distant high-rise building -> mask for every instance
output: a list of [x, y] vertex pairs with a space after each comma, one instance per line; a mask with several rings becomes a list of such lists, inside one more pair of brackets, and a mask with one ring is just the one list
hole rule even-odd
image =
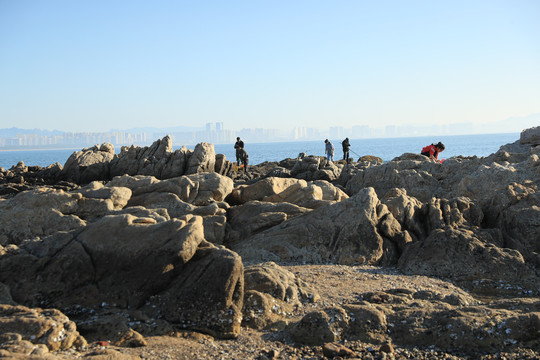
[[399, 136], [399, 132], [397, 127], [393, 125], [390, 125], [385, 127], [385, 136], [388, 137], [395, 137]]
[[371, 136], [372, 132], [370, 127], [366, 125], [361, 125], [363, 126], [353, 126], [352, 129], [352, 135], [351, 133], [352, 138], [366, 138]]
[[344, 137], [344, 128], [340, 126], [336, 127], [330, 127], [330, 138], [335, 139], [340, 139]]
[[293, 130], [293, 139], [302, 139], [306, 137], [307, 133], [307, 129], [304, 127], [295, 127]]

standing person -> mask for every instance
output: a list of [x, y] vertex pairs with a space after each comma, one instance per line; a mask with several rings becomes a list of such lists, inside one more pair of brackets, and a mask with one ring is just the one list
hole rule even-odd
[[240, 162], [241, 160], [240, 156], [240, 152], [244, 147], [244, 142], [239, 138], [241, 137], [237, 137], [237, 140], [234, 146], [234, 147], [236, 150], [236, 156], [237, 166], [240, 166]]
[[440, 141], [439, 143], [426, 146], [422, 149], [421, 154], [430, 158], [430, 160], [434, 161], [438, 161], [438, 154], [443, 151], [445, 150], [445, 146]]
[[334, 149], [334, 147], [332, 143], [327, 139], [325, 141], [325, 153], [327, 157], [327, 165], [331, 162], [329, 161], [333, 161]]
[[248, 172], [248, 168], [249, 156], [245, 149], [242, 148], [240, 151], [239, 156], [241, 161], [243, 165], [245, 174], [249, 176]]
[[350, 143], [348, 137], [342, 142], [343, 154], [343, 160], [346, 160], [347, 164], [349, 164], [349, 157]]

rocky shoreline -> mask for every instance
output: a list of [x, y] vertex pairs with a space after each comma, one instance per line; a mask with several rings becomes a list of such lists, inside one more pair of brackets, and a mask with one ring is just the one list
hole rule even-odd
[[523, 130], [520, 140], [487, 157], [453, 157], [438, 164], [419, 154], [405, 154], [386, 163], [367, 155], [350, 164], [339, 161], [328, 165], [322, 157], [312, 156], [250, 166], [249, 174], [235, 171], [234, 165], [208, 143], [173, 151], [169, 136], [148, 147], [124, 147], [118, 155], [109, 143], [74, 152], [64, 165], [53, 164], [45, 168], [20, 163], [8, 170], [0, 168], [0, 358], [71, 359], [194, 359], [307, 359], [338, 358], [386, 359], [534, 359], [540, 357], [540, 156], [540, 127]]

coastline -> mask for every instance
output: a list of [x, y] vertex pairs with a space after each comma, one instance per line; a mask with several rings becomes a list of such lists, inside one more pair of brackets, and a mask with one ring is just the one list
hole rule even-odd
[[[444, 158], [449, 158], [455, 156], [487, 156], [497, 151], [502, 144], [511, 143], [519, 139], [520, 133], [510, 133], [506, 134], [464, 135], [456, 135], [444, 137], [421, 136], [423, 137], [380, 138], [351, 139], [351, 156], [355, 159], [365, 155], [379, 156], [384, 161], [389, 161], [405, 153], [417, 153], [424, 146], [435, 141], [442, 141], [447, 148], [443, 154]], [[0, 167], [8, 168], [22, 161], [26, 164], [46, 167], [57, 162], [64, 163], [72, 153], [89, 147], [78, 147], [69, 146], [57, 147], [31, 146], [20, 148], [11, 146], [0, 148]], [[270, 143], [256, 143], [246, 142], [246, 147], [250, 160], [250, 165], [261, 164], [265, 162], [279, 161], [289, 158], [296, 158], [298, 154], [303, 152], [309, 155], [324, 156], [324, 149], [321, 145], [322, 141], [299, 141], [294, 142]], [[223, 154], [228, 159], [236, 159], [232, 144], [213, 144], [216, 154]], [[336, 148], [334, 156], [335, 160], [342, 158], [340, 140], [330, 139]], [[115, 146], [115, 153], [119, 153], [122, 146]], [[193, 150], [195, 145], [183, 145]], [[173, 150], [177, 150], [182, 147], [173, 145]]]

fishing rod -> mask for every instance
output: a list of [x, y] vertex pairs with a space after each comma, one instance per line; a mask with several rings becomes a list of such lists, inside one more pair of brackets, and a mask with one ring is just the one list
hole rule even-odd
[[351, 149], [349, 149], [351, 152], [357, 156], [358, 156], [358, 158], [362, 157], [357, 153]]

